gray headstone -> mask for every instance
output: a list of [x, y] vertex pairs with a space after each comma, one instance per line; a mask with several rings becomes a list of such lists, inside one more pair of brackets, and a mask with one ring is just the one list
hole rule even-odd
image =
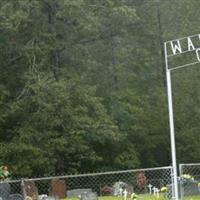
[[124, 182], [120, 181], [116, 182], [115, 182], [113, 186], [113, 192], [114, 196], [122, 196], [123, 195], [123, 191], [126, 187], [127, 188], [128, 185]]
[[90, 192], [82, 194], [80, 200], [98, 200], [97, 194], [93, 192]]
[[87, 188], [85, 189], [80, 189], [68, 190], [67, 193], [67, 197], [70, 198], [74, 198], [72, 197], [78, 198], [84, 194], [91, 192], [92, 192], [92, 190]]
[[38, 196], [38, 200], [46, 200], [48, 197], [48, 195], [46, 194], [42, 194]]
[[0, 198], [3, 200], [7, 200], [10, 194], [10, 185], [7, 183], [0, 183]]
[[23, 196], [20, 194], [11, 194], [13, 195], [9, 195], [9, 200], [23, 200]]
[[59, 200], [57, 198], [52, 196], [48, 196], [48, 198], [47, 196], [45, 200]]

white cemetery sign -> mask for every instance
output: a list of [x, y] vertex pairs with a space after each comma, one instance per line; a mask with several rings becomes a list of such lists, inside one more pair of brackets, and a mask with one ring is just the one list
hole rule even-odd
[[[165, 58], [166, 70], [167, 92], [168, 100], [169, 120], [170, 130], [171, 150], [172, 162], [173, 172], [173, 176], [174, 188], [173, 188], [175, 200], [179, 200], [178, 191], [177, 170], [176, 156], [175, 137], [174, 125], [173, 108], [172, 94], [171, 77], [171, 71], [177, 69], [193, 65], [200, 63], [200, 34], [197, 34], [193, 35], [177, 39], [165, 42], [164, 45]], [[155, 192], [154, 188], [153, 188], [154, 194]]]
[[167, 63], [167, 65], [168, 69], [173, 70], [179, 68], [185, 67], [199, 63], [200, 63], [200, 34], [196, 34], [190, 36], [177, 39], [165, 42], [164, 44], [165, 46], [165, 56]]

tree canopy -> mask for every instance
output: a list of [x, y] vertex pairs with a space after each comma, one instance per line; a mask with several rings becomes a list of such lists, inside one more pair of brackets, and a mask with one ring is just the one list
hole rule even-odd
[[[200, 2], [193, 0], [189, 1], [185, 0], [155, 0], [149, 1], [141, 0], [16, 0], [1, 0], [0, 5], [0, 144], [0, 164], [10, 166], [13, 176], [43, 176], [49, 174], [76, 173], [158, 166], [171, 164], [165, 72], [163, 49], [164, 41], [199, 32], [199, 10]], [[198, 67], [193, 67], [189, 69], [173, 73], [173, 88], [178, 162], [194, 162], [199, 158], [200, 152], [199, 144], [200, 140], [199, 130], [200, 104], [199, 78]]]

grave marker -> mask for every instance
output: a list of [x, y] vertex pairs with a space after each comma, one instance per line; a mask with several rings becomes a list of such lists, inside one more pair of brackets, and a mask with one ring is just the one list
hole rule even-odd
[[97, 194], [93, 192], [89, 192], [82, 194], [80, 200], [98, 200]]
[[0, 196], [2, 200], [7, 200], [10, 194], [10, 189], [11, 191], [10, 186], [8, 183], [0, 183]]
[[9, 196], [8, 200], [23, 200], [23, 196], [20, 194], [13, 194]]
[[24, 187], [26, 196], [28, 196], [32, 198], [33, 200], [37, 200], [38, 198], [38, 190], [35, 184], [35, 182], [31, 181], [24, 181]]
[[51, 195], [57, 198], [62, 199], [60, 198], [65, 198], [66, 196], [66, 185], [65, 180], [53, 179], [51, 183], [51, 189], [52, 189], [51, 193], [52, 193]]

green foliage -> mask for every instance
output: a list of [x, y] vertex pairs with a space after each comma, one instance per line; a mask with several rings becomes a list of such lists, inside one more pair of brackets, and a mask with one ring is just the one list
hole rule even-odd
[[[168, 122], [164, 61], [162, 47], [163, 41], [198, 32], [198, 22], [199, 16], [198, 7], [199, 3], [195, 0], [187, 1], [175, 1], [171, 7], [171, 1], [117, 0], [35, 0], [1, 0], [0, 5], [0, 64], [0, 159], [1, 163], [7, 163], [16, 176], [36, 176], [49, 174], [74, 173], [93, 171], [122, 169], [157, 166], [170, 164], [170, 148]], [[193, 162], [199, 158], [199, 96], [199, 77], [195, 70], [173, 74], [174, 104], [178, 159], [182, 162]]]

